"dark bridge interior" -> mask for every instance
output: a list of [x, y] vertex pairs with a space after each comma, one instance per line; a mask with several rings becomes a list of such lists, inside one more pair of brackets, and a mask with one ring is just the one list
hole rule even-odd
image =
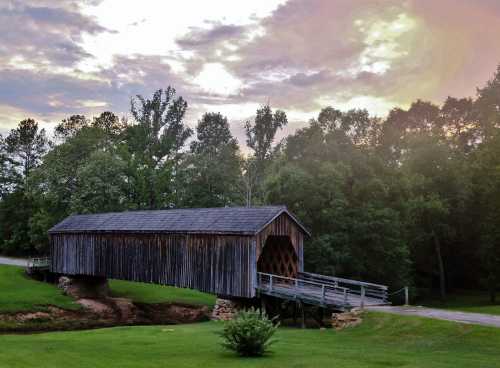
[[258, 272], [272, 274], [294, 278], [298, 276], [298, 257], [292, 244], [288, 236], [272, 236], [272, 235], [267, 238], [262, 252], [259, 258], [257, 266]]

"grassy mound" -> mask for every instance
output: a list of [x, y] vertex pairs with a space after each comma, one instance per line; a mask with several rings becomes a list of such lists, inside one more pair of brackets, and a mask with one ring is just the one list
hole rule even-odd
[[212, 307], [215, 303], [215, 296], [210, 294], [203, 293], [195, 290], [171, 287], [159, 285], [133, 282], [118, 280], [110, 280], [109, 283], [111, 291], [111, 295], [117, 297], [125, 297], [130, 299], [135, 302], [144, 303], [156, 303], [175, 302], [196, 305], [206, 305]]
[[[71, 298], [63, 295], [59, 289], [54, 285], [34, 280], [26, 276], [23, 268], [15, 266], [0, 265], [0, 313], [27, 311], [45, 311], [48, 305], [53, 305], [65, 309], [75, 310], [81, 307]], [[135, 302], [146, 303], [154, 303], [175, 302], [188, 304], [213, 306], [215, 302], [215, 296], [193, 290], [150, 284], [130, 282], [117, 280], [110, 280], [111, 296], [130, 298]]]
[[74, 302], [72, 298], [63, 295], [59, 289], [53, 285], [31, 279], [25, 275], [24, 268], [13, 266], [8, 266], [2, 265], [0, 268], [0, 313], [26, 311], [41, 311], [46, 310], [47, 305], [54, 305], [66, 309], [74, 310], [81, 307]]
[[364, 323], [357, 327], [338, 332], [331, 330], [307, 330], [280, 328], [277, 334], [278, 342], [272, 347], [273, 353], [262, 358], [240, 358], [222, 349], [215, 333], [221, 330], [222, 324], [213, 322], [189, 325], [140, 327], [123, 327], [99, 330], [31, 335], [8, 335], [0, 336], [2, 351], [1, 367], [66, 367], [70, 361], [73, 367], [177, 367], [181, 368], [196, 367], [264, 367], [268, 368], [295, 367], [438, 367], [500, 367], [500, 329], [459, 324], [420, 318], [373, 313], [366, 316]]

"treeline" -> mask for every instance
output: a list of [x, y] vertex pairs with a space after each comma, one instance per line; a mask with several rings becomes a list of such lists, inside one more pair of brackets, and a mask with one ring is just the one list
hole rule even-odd
[[249, 154], [243, 155], [237, 141], [231, 134], [227, 118], [219, 113], [204, 113], [193, 132], [185, 123], [186, 101], [171, 88], [155, 92], [151, 98], [138, 96], [132, 100], [130, 122], [108, 111], [92, 119], [77, 114], [63, 120], [56, 128], [51, 140], [33, 119], [24, 120], [6, 136], [0, 139], [0, 252], [7, 254], [43, 254], [47, 249], [47, 229], [71, 213], [89, 213], [122, 210], [274, 204], [286, 204], [313, 233], [305, 248], [306, 270], [385, 283], [395, 287], [410, 284], [425, 290], [438, 290], [443, 298], [453, 288], [486, 288], [494, 296], [500, 280], [500, 66], [491, 80], [477, 91], [476, 99], [449, 97], [441, 106], [419, 100], [406, 109], [394, 108], [384, 120], [370, 116], [367, 111], [358, 109], [342, 112], [331, 107], [325, 108], [303, 128], [274, 145], [276, 133], [288, 123], [285, 112], [265, 106], [257, 110], [255, 119], [244, 126]]

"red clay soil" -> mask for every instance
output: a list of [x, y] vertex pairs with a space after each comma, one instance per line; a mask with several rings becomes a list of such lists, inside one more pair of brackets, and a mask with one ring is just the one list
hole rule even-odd
[[0, 332], [6, 332], [13, 333], [51, 331], [72, 330], [131, 325], [171, 324], [190, 323], [208, 320], [210, 314], [207, 306], [196, 306], [178, 303], [164, 303], [152, 304], [134, 303], [124, 298], [115, 298], [93, 299], [84, 298], [76, 301], [84, 307], [79, 310], [66, 310], [53, 306], [48, 306], [46, 311], [8, 313], [0, 314]]

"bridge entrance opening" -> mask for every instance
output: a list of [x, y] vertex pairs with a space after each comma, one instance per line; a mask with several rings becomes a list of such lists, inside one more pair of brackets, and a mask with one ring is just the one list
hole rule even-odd
[[268, 236], [258, 261], [257, 268], [258, 272], [294, 278], [298, 276], [298, 257], [289, 237], [287, 236]]

